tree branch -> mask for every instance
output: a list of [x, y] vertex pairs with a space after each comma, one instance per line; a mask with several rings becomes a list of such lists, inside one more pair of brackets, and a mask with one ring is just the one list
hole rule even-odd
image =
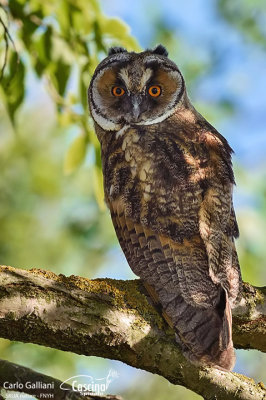
[[[77, 389], [73, 390], [72, 386], [71, 386], [56, 379], [43, 374], [41, 374], [33, 370], [4, 360], [0, 360], [0, 387], [4, 388], [4, 390], [8, 390], [30, 394], [38, 399], [49, 398], [59, 400], [122, 400], [121, 397], [109, 395], [105, 396], [96, 396], [92, 395], [86, 396], [78, 391]], [[63, 390], [59, 387], [63, 384], [65, 390]]]
[[[256, 385], [254, 381], [241, 375], [212, 368], [200, 368], [188, 362], [183, 356], [175, 342], [173, 331], [168, 327], [149, 301], [140, 280], [130, 281], [121, 281], [109, 279], [90, 280], [73, 276], [67, 277], [36, 269], [28, 271], [2, 266], [0, 270], [0, 336], [8, 339], [34, 343], [80, 354], [91, 355], [119, 360], [131, 365], [163, 376], [174, 384], [182, 385], [200, 394], [207, 400], [226, 400], [230, 399], [243, 400], [265, 399], [266, 391], [263, 384]], [[266, 333], [265, 322], [266, 312], [265, 289], [259, 289], [246, 284], [243, 298], [238, 308], [234, 310], [234, 342], [237, 348], [257, 348], [262, 351], [266, 350]]]

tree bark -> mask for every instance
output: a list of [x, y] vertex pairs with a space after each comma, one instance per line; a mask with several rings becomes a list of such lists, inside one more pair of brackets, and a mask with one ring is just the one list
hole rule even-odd
[[[241, 375], [212, 368], [195, 366], [184, 358], [174, 339], [174, 334], [150, 302], [140, 280], [126, 281], [107, 279], [89, 280], [81, 277], [57, 275], [52, 272], [34, 269], [29, 271], [3, 266], [0, 269], [0, 336], [7, 339], [33, 343], [85, 355], [91, 355], [119, 360], [135, 367], [161, 375], [174, 384], [182, 385], [201, 395], [207, 400], [225, 400], [229, 399], [254, 400], [266, 399], [266, 390], [262, 383], [256, 385], [253, 380]], [[243, 297], [239, 305], [233, 312], [233, 336], [235, 347], [266, 350], [266, 292], [265, 288], [257, 288], [245, 283]]]

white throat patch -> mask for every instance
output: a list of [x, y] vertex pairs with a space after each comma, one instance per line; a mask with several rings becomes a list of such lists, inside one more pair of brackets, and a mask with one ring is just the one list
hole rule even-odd
[[169, 110], [165, 113], [164, 114], [153, 119], [148, 119], [148, 120], [137, 123], [134, 125], [150, 125], [162, 122], [163, 121], [169, 117], [174, 114], [175, 111], [178, 104], [176, 106]]

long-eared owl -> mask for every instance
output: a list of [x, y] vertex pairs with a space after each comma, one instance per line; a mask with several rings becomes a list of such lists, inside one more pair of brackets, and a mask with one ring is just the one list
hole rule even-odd
[[108, 55], [96, 68], [89, 89], [89, 105], [98, 138], [101, 144], [105, 197], [121, 247], [133, 272], [140, 277], [154, 302], [162, 306], [164, 319], [174, 328], [177, 341], [186, 357], [193, 362], [220, 367], [224, 369], [232, 369], [235, 359], [232, 338], [232, 320], [231, 311], [240, 292], [241, 276], [234, 240], [239, 234], [232, 201], [232, 190], [234, 182], [231, 159], [232, 150], [225, 138], [198, 113], [188, 99], [184, 79], [175, 63], [169, 59], [165, 48], [160, 45], [153, 49], [139, 53], [129, 52], [122, 48], [111, 48]]

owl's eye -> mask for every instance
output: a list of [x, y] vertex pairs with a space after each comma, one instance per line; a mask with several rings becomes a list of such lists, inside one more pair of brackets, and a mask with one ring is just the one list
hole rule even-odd
[[157, 97], [161, 94], [161, 90], [160, 86], [157, 85], [153, 85], [149, 87], [148, 90], [149, 95], [153, 97]]
[[114, 86], [112, 89], [112, 94], [117, 97], [121, 97], [120, 96], [124, 95], [125, 91], [122, 87], [118, 86]]

